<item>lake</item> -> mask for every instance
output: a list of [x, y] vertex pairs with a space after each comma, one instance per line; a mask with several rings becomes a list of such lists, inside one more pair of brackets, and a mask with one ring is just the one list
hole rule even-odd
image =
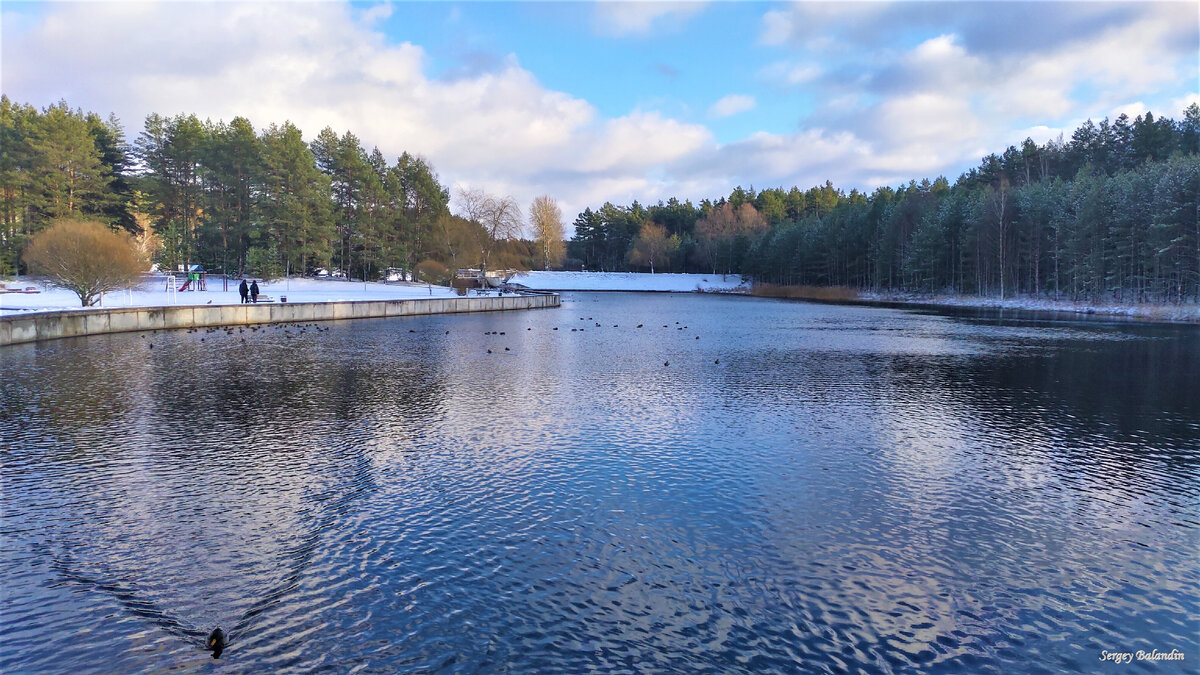
[[[94, 336], [0, 350], [0, 594], [0, 672], [165, 670], [385, 672], [1087, 672], [1114, 668], [1105, 655], [1178, 650], [1185, 661], [1134, 660], [1126, 669], [1195, 672], [1200, 611], [1200, 328], [1103, 321], [1053, 321], [1017, 314], [925, 312], [723, 296], [577, 293], [552, 310], [333, 322], [321, 326]], [[218, 662], [201, 643], [216, 625], [230, 635]]]

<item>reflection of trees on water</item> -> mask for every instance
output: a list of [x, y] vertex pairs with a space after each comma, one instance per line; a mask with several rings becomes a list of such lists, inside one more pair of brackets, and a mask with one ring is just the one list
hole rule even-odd
[[[760, 349], [721, 360], [730, 366], [710, 373], [721, 420], [744, 426], [749, 416], [759, 434], [777, 433], [783, 442], [772, 448], [788, 461], [770, 463], [770, 473], [752, 476], [770, 522], [763, 561], [777, 554], [787, 562], [767, 569], [802, 568], [807, 588], [794, 603], [813, 612], [834, 611], [857, 632], [885, 637], [894, 657], [944, 639], [976, 652], [998, 633], [1029, 641], [1039, 637], [1023, 615], [998, 611], [1008, 593], [1021, 594], [1026, 613], [1071, 609], [1083, 622], [1064, 620], [1062, 630], [1083, 633], [1101, 617], [1117, 616], [1132, 636], [1157, 630], [1186, 631], [1186, 593], [1165, 593], [1139, 571], [1189, 569], [1193, 564], [1190, 505], [1200, 486], [1195, 467], [1200, 451], [1200, 403], [1193, 390], [1200, 373], [1200, 336], [1193, 328], [1127, 327], [1064, 330], [1061, 325], [1041, 337], [1004, 331], [937, 349], [920, 342], [901, 352], [820, 350], [827, 342], [808, 349]], [[1077, 590], [1082, 587], [1117, 590], [1140, 606], [1134, 612]], [[837, 634], [837, 641], [851, 644], [858, 636]], [[787, 598], [794, 589], [787, 587], [771, 593]]]
[[311, 341], [280, 341], [276, 335], [266, 335], [249, 346], [234, 346], [224, 358], [197, 363], [187, 372], [161, 370], [157, 387], [165, 392], [175, 390], [178, 395], [161, 399], [164, 412], [195, 419], [199, 423], [215, 423], [228, 414], [245, 427], [281, 420], [346, 420], [375, 416], [382, 408], [401, 415], [428, 412], [427, 402], [440, 400], [440, 381], [436, 373], [439, 352], [416, 344], [404, 345], [413, 351], [394, 351], [366, 348], [353, 359], [338, 351], [338, 344], [321, 344], [320, 339], [337, 339], [328, 335]]
[[[346, 513], [379, 489], [373, 470], [373, 448], [381, 440], [397, 443], [408, 428], [428, 426], [427, 417], [440, 414], [442, 383], [438, 370], [439, 350], [412, 342], [403, 350], [368, 349], [371, 358], [346, 358], [334, 344], [288, 340], [279, 332], [254, 335], [253, 349], [228, 336], [208, 337], [219, 345], [197, 349], [195, 334], [177, 333], [158, 336], [154, 356], [101, 347], [81, 353], [59, 352], [25, 365], [3, 386], [36, 394], [4, 407], [3, 427], [26, 438], [62, 438], [72, 460], [36, 490], [62, 504], [89, 504], [106, 512], [99, 518], [74, 517], [37, 536], [46, 542], [51, 569], [64, 580], [96, 590], [118, 601], [127, 612], [186, 640], [202, 641], [210, 627], [186, 616], [221, 614], [236, 617], [223, 626], [232, 641], [244, 641], [258, 619], [294, 592], [329, 530], [347, 521]], [[196, 576], [188, 584], [206, 595], [173, 603], [162, 590], [181, 574]], [[268, 570], [242, 579], [223, 576], [248, 564]], [[219, 551], [225, 566], [204, 570], [205, 554]], [[219, 608], [195, 606], [205, 601], [235, 604]], [[157, 593], [142, 590], [155, 577]], [[137, 347], [145, 340], [123, 335]], [[97, 428], [107, 442], [97, 442]]]
[[1029, 351], [956, 359], [893, 358], [886, 364], [886, 388], [913, 393], [923, 401], [960, 408], [961, 413], [1004, 435], [1022, 439], [1032, 433], [1045, 433], [1061, 452], [1102, 444], [1112, 457], [1135, 466], [1147, 461], [1161, 462], [1179, 470], [1193, 465], [1200, 434], [1200, 400], [1194, 396], [1195, 381], [1200, 371], [1200, 335], [1154, 340], [1079, 340], [1043, 345]]
[[136, 427], [137, 417], [148, 405], [144, 383], [153, 371], [151, 362], [141, 357], [147, 341], [143, 339], [121, 352], [109, 349], [107, 335], [90, 338], [31, 345], [4, 354], [5, 377], [0, 378], [0, 433], [7, 431], [15, 434], [7, 447], [20, 448], [29, 445], [30, 433], [42, 427], [53, 432], [55, 442], [46, 444], [41, 450], [47, 458], [69, 460], [87, 453], [88, 442], [77, 448], [77, 432], [82, 431], [90, 437], [98, 429], [117, 422]]
[[[735, 409], [750, 402], [777, 401], [781, 405], [868, 413], [867, 407], [911, 411], [913, 421], [943, 413], [948, 417], [969, 420], [1002, 436], [1021, 438], [1033, 431], [1052, 429], [1064, 452], [1070, 450], [1072, 439], [1093, 439], [1118, 447], [1142, 447], [1149, 438], [1160, 451], [1154, 459], [1179, 468], [1194, 464], [1196, 443], [1200, 440], [1200, 398], [1195, 397], [1195, 383], [1200, 375], [1200, 337], [1192, 328], [1155, 328], [1152, 339], [1102, 335], [1094, 339], [1037, 340], [968, 354], [890, 354], [796, 350], [759, 353], [751, 363], [741, 362], [721, 372], [717, 385], [725, 404]], [[1125, 458], [1136, 464], [1148, 459], [1143, 452]]]

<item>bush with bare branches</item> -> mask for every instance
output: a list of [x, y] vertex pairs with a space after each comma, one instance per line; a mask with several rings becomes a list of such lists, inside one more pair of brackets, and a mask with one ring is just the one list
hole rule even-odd
[[453, 272], [443, 264], [435, 260], [427, 259], [417, 264], [416, 269], [418, 280], [440, 284], [449, 283], [453, 277]]
[[33, 273], [47, 278], [51, 284], [73, 291], [78, 295], [84, 307], [93, 305], [103, 293], [129, 287], [137, 283], [146, 266], [145, 261], [137, 252], [137, 247], [128, 234], [113, 232], [100, 222], [77, 219], [62, 219], [35, 235], [23, 253], [23, 259]]

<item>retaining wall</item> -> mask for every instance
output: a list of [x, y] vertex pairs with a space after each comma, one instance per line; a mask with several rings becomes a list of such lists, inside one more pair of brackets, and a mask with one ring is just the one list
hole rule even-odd
[[0, 346], [44, 340], [110, 333], [181, 328], [317, 321], [544, 308], [560, 306], [560, 297], [553, 294], [368, 301], [145, 307], [46, 312], [0, 317]]

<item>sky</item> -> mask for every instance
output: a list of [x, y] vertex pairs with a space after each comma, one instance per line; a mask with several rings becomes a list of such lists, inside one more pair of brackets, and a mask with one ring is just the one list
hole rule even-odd
[[310, 140], [324, 127], [353, 132], [368, 150], [376, 146], [391, 160], [406, 150], [429, 160], [444, 185], [513, 196], [524, 208], [539, 194], [556, 198], [568, 224], [584, 207], [721, 197], [735, 187], [809, 187], [831, 181], [840, 188], [865, 190], [943, 175], [952, 180], [986, 156], [1030, 137], [1040, 143], [1071, 133], [1084, 120], [1152, 112], [1179, 120], [1186, 105], [1200, 101], [1200, 4], [1192, 2], [799, 2], [355, 2], [5, 2], [0, 9], [0, 86], [9, 99], [43, 108], [56, 102], [119, 118], [131, 142], [149, 114], [194, 114], [214, 121], [246, 116], [258, 129], [290, 119]]

